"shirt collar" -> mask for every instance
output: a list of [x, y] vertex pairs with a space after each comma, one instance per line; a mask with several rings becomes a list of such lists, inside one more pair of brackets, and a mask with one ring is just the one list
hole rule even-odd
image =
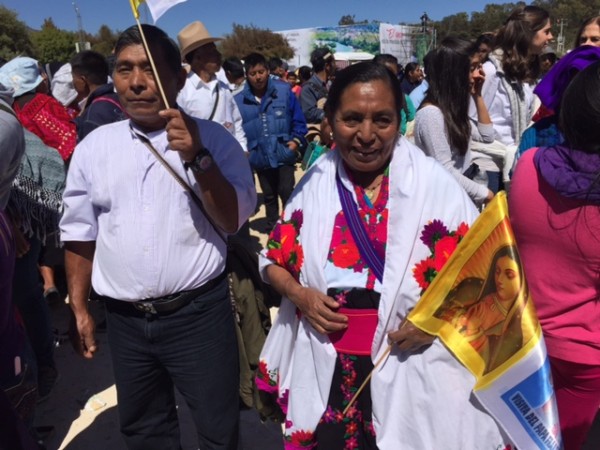
[[190, 72], [188, 76], [193, 85], [196, 89], [200, 89], [205, 88], [205, 89], [214, 90], [219, 81], [214, 75], [208, 83], [204, 82], [196, 73]]

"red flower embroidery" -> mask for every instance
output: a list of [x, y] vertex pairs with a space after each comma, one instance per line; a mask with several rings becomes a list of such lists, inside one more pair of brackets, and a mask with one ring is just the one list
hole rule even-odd
[[345, 431], [347, 435], [352, 435], [356, 433], [358, 429], [356, 422], [351, 422], [346, 425], [346, 429]]
[[267, 252], [266, 256], [277, 264], [285, 268], [298, 280], [304, 258], [302, 246], [299, 243], [299, 235], [303, 220], [303, 215], [301, 210], [294, 210], [289, 221], [280, 220], [275, 226], [269, 237], [267, 244]]
[[435, 269], [434, 262], [432, 258], [426, 258], [418, 263], [413, 270], [414, 276], [419, 286], [423, 291], [428, 288], [431, 282], [437, 273]]
[[352, 437], [346, 440], [345, 446], [345, 450], [352, 450], [357, 449], [359, 448], [357, 440], [358, 439], [354, 436], [352, 436]]
[[306, 447], [311, 448], [314, 444], [314, 433], [310, 431], [302, 430], [297, 430], [292, 433], [291, 436], [287, 437], [291, 444], [295, 445], [299, 447]]
[[434, 256], [434, 264], [435, 270], [439, 272], [446, 263], [452, 254], [455, 250], [458, 244], [458, 238], [452, 236], [448, 236], [441, 239], [435, 244]]
[[469, 229], [469, 227], [466, 223], [462, 222], [458, 227], [456, 231], [456, 236], [458, 236], [459, 240], [462, 240], [468, 231]]
[[342, 268], [353, 268], [360, 260], [360, 255], [357, 248], [354, 244], [343, 243], [343, 244], [338, 245], [332, 250], [331, 258], [335, 266]]
[[256, 384], [259, 389], [268, 392], [276, 392], [277, 388], [277, 370], [269, 371], [265, 360], [260, 360], [255, 379]]
[[441, 221], [434, 220], [426, 224], [422, 233], [421, 240], [428, 246], [431, 251], [430, 256], [417, 263], [413, 269], [413, 275], [423, 293], [429, 286], [437, 274], [441, 270], [466, 234], [469, 228], [467, 224], [463, 222], [459, 226], [456, 231], [449, 231]]

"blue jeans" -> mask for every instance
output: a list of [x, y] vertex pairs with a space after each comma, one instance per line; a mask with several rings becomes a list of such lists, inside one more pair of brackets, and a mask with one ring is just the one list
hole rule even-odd
[[488, 179], [488, 189], [490, 189], [494, 194], [498, 193], [501, 188], [501, 172], [496, 172], [486, 171]]
[[38, 261], [41, 250], [41, 240], [34, 238], [29, 238], [30, 249], [24, 256], [16, 259], [15, 270], [13, 278], [13, 301], [21, 315], [33, 350], [36, 358], [38, 369], [44, 366], [55, 367], [54, 358], [54, 345], [51, 320], [49, 307], [43, 295], [43, 287], [40, 281], [40, 276], [38, 268]]
[[174, 386], [178, 389], [188, 405], [197, 430], [200, 449], [236, 450], [237, 446], [239, 419], [239, 362], [234, 320], [231, 304], [229, 300], [227, 282], [223, 282], [172, 314], [155, 316], [138, 312], [132, 306], [107, 302], [107, 326], [116, 383], [121, 432], [130, 450], [168, 450], [181, 448], [174, 392]]
[[263, 193], [267, 220], [266, 227], [267, 232], [270, 232], [279, 218], [279, 198], [281, 198], [282, 205], [285, 206], [294, 188], [295, 180], [294, 176], [295, 166], [284, 165], [277, 168], [268, 169], [257, 171], [257, 175], [261, 189]]

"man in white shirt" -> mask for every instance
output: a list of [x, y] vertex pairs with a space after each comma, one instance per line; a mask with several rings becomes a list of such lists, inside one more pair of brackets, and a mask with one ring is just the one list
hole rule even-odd
[[[92, 358], [97, 349], [94, 333], [95, 325], [87, 306], [91, 285], [106, 305], [108, 333], [117, 391], [121, 433], [129, 450], [180, 448], [174, 387], [182, 394], [189, 406], [196, 426], [200, 449], [237, 450], [239, 414], [239, 365], [236, 336], [225, 274], [226, 243], [222, 236], [236, 232], [254, 210], [256, 194], [248, 161], [235, 138], [221, 126], [212, 122], [193, 118], [174, 107], [177, 94], [185, 83], [186, 75], [177, 46], [162, 30], [150, 25], [142, 25], [167, 99], [162, 99], [138, 29], [134, 26], [122, 33], [115, 46], [116, 63], [113, 77], [116, 90], [130, 120], [113, 123], [94, 130], [79, 144], [71, 162], [64, 198], [65, 211], [61, 223], [61, 237], [65, 244], [65, 256], [70, 302], [75, 318], [73, 345], [85, 358]], [[191, 188], [195, 196], [185, 190], [150, 151], [152, 147]]]
[[178, 35], [179, 46], [184, 60], [191, 67], [184, 87], [177, 97], [177, 103], [186, 113], [194, 117], [218, 122], [233, 134], [244, 150], [247, 150], [247, 142], [242, 126], [242, 118], [227, 84], [219, 80], [216, 75], [220, 70], [222, 62], [222, 57], [215, 44], [220, 38], [211, 37], [204, 25], [200, 21], [195, 21], [182, 29]]

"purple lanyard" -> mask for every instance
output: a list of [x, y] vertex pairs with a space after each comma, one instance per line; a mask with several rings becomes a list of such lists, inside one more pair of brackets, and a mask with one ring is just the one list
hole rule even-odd
[[385, 263], [385, 259], [375, 251], [372, 240], [369, 238], [363, 222], [359, 215], [357, 206], [352, 197], [352, 194], [343, 185], [338, 172], [336, 175], [336, 183], [342, 208], [351, 233], [362, 258], [367, 265], [373, 272], [377, 279], [382, 283]]

